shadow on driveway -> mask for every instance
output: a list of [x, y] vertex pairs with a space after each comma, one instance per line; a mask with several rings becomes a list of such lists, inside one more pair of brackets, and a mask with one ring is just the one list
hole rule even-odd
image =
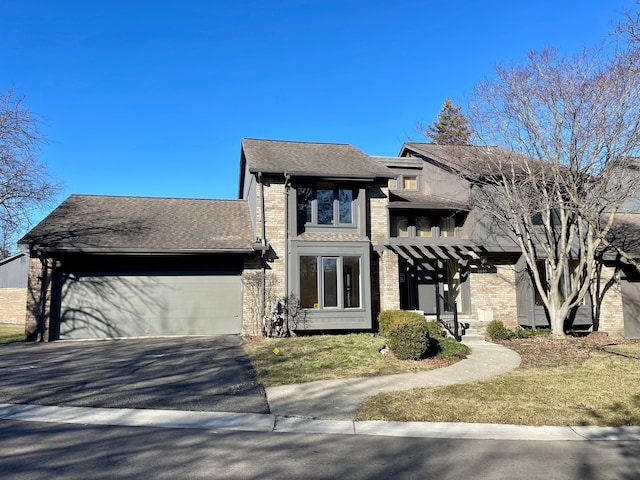
[[194, 337], [92, 341], [63, 341], [47, 343], [17, 343], [0, 345], [0, 403], [6, 403], [117, 408], [143, 408], [251, 413], [269, 413], [264, 388], [259, 383], [250, 362], [241, 345], [241, 338], [234, 336], [214, 336], [210, 337]]

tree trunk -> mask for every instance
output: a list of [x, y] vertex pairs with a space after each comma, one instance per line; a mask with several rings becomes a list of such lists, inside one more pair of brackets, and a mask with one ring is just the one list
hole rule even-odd
[[557, 298], [557, 294], [551, 294], [549, 299], [550, 301], [550, 305], [548, 309], [549, 320], [553, 336], [558, 337], [565, 337], [564, 324], [565, 317], [562, 313], [558, 308], [558, 303], [560, 299]]

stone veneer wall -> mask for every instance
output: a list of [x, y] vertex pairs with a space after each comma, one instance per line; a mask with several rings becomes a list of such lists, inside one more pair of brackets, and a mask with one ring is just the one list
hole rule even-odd
[[25, 325], [25, 313], [27, 294], [27, 288], [0, 288], [0, 323], [7, 323]]
[[[624, 336], [624, 327], [623, 304], [621, 289], [619, 282], [613, 282], [613, 285], [605, 292], [601, 305], [599, 331], [606, 332], [613, 336]], [[615, 275], [616, 271], [614, 267], [606, 266], [602, 268], [600, 285], [604, 285]]]
[[515, 266], [511, 257], [489, 257], [488, 262], [493, 268], [487, 273], [477, 273], [475, 268], [471, 268], [470, 282], [472, 317], [478, 318], [478, 309], [491, 309], [493, 313], [493, 319], [502, 321], [509, 328], [514, 328], [518, 325], [515, 280]]

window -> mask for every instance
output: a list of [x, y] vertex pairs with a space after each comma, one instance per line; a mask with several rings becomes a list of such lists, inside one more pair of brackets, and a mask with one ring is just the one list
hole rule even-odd
[[417, 177], [415, 176], [403, 176], [403, 190], [416, 190], [418, 189], [417, 182]]
[[426, 216], [418, 216], [415, 221], [416, 227], [416, 236], [421, 237], [432, 237], [432, 222], [430, 217]]
[[354, 199], [355, 197], [353, 189], [348, 188], [336, 187], [333, 183], [327, 182], [319, 182], [315, 188], [311, 187], [297, 187], [297, 201], [298, 223], [299, 231], [306, 224], [326, 226], [347, 225], [354, 225]]
[[300, 256], [300, 304], [302, 308], [325, 309], [335, 308], [339, 309], [360, 308], [361, 302], [360, 280], [361, 262], [361, 256], [306, 256]]
[[391, 219], [391, 237], [409, 237], [408, 230], [408, 216], [392, 216]]
[[442, 217], [440, 221], [440, 235], [443, 237], [455, 237], [455, 217]]
[[[397, 211], [398, 213], [392, 212], [390, 218], [390, 236], [393, 238], [399, 237], [420, 238], [431, 238], [435, 236], [454, 238], [458, 235], [457, 228], [463, 219], [454, 215], [445, 217], [414, 214], [407, 211]], [[433, 226], [438, 226], [438, 229], [434, 229]], [[435, 216], [438, 213], [434, 212]]]
[[300, 256], [300, 305], [304, 308], [318, 308], [318, 282], [317, 257], [313, 256]]
[[298, 221], [298, 225], [304, 225], [311, 222], [312, 218], [312, 204], [314, 196], [313, 188], [307, 187], [302, 187], [297, 189], [297, 203]]
[[[536, 266], [542, 287], [543, 291], [548, 291], [549, 289], [547, 278], [546, 266], [546, 262], [543, 260], [536, 261]], [[544, 306], [544, 302], [539, 292], [534, 283], [533, 287], [535, 291], [535, 306]]]

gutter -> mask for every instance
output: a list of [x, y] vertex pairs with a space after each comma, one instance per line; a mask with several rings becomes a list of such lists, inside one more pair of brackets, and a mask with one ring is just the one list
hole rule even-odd
[[62, 247], [63, 248], [30, 246], [31, 257], [38, 257], [43, 254], [62, 253], [79, 253], [91, 255], [109, 255], [132, 256], [160, 256], [183, 255], [222, 254], [222, 253], [233, 254], [249, 254], [263, 249], [262, 245], [253, 245], [251, 247], [232, 249], [225, 248], [215, 249], [145, 249], [141, 248], [137, 249], [125, 249], [115, 248], [109, 249], [88, 247], [90, 248]]
[[[264, 188], [262, 172], [258, 172], [258, 178], [260, 185], [261, 211], [261, 225], [262, 229], [261, 242], [262, 247], [261, 254], [262, 277], [261, 288], [261, 305], [263, 318], [262, 319], [264, 325], [264, 317], [266, 313], [266, 268], [265, 255], [268, 248], [266, 237], [265, 201], [264, 196]], [[263, 336], [264, 334], [264, 326], [263, 327]]]

